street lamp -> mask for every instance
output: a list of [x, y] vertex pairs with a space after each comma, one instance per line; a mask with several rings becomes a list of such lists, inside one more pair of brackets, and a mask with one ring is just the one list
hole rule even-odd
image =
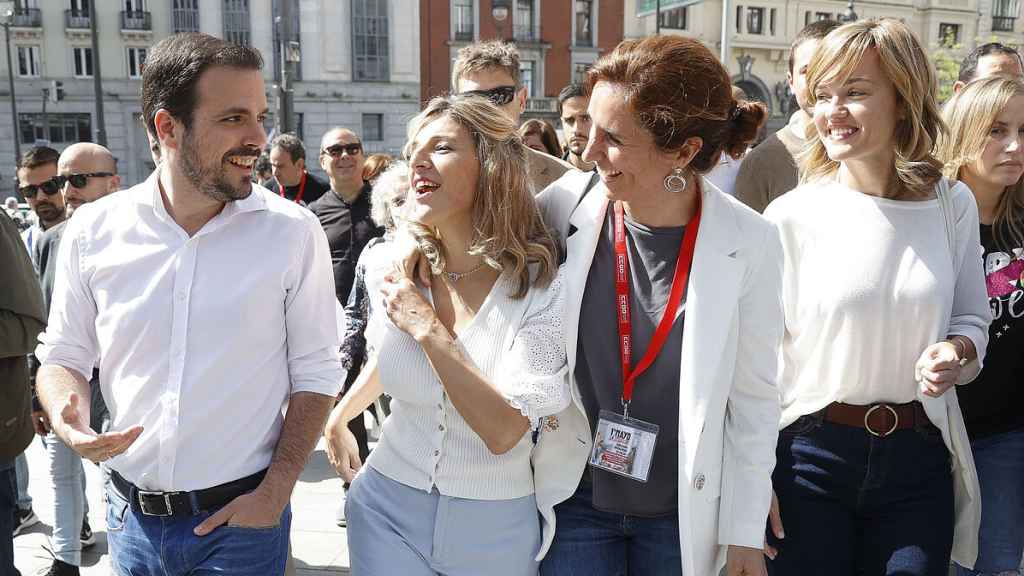
[[0, 23], [4, 27], [5, 36], [8, 78], [12, 119], [12, 126], [15, 155], [15, 165], [17, 165], [21, 158], [20, 149], [18, 119], [15, 94], [14, 89], [13, 68], [11, 54], [10, 31], [10, 27], [13, 23], [14, 17], [14, 13], [12, 9], [7, 9]]
[[849, 0], [846, 11], [844, 13], [837, 15], [837, 20], [841, 23], [847, 23], [856, 21], [859, 18], [857, 14], [854, 10], [854, 0]]

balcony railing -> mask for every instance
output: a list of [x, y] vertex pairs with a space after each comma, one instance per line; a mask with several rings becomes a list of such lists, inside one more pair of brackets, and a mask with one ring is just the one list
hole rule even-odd
[[121, 11], [121, 30], [151, 30], [151, 13], [147, 11]]
[[1015, 17], [993, 16], [992, 21], [992, 31], [997, 32], [1013, 32], [1014, 29]]
[[557, 98], [550, 98], [544, 97], [542, 98], [528, 98], [525, 111], [535, 113], [557, 113]]
[[531, 25], [515, 25], [513, 28], [514, 39], [516, 40], [528, 42], [536, 41], [539, 36], [535, 27]]
[[41, 10], [37, 8], [19, 8], [14, 9], [12, 25], [16, 27], [33, 28], [38, 28], [42, 26], [42, 17]]
[[90, 29], [90, 11], [75, 10], [69, 9], [65, 11], [65, 25], [67, 29]]

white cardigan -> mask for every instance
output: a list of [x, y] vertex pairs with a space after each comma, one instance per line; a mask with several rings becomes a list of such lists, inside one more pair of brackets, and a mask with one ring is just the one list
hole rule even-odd
[[[684, 576], [716, 575], [724, 564], [727, 544], [762, 548], [771, 496], [771, 482], [780, 412], [776, 380], [783, 321], [781, 290], [782, 254], [776, 229], [754, 212], [704, 181], [701, 223], [688, 288], [680, 367], [679, 470], [678, 514]], [[600, 182], [579, 202], [591, 174], [571, 171], [537, 197], [546, 221], [567, 243], [566, 282], [566, 347], [570, 379], [575, 371], [579, 317], [584, 288], [608, 205], [606, 190]], [[546, 526], [539, 559], [545, 554], [552, 540], [555, 523], [554, 506], [574, 494], [582, 475], [593, 438], [574, 380], [571, 405], [544, 426], [533, 456], [537, 502]]]

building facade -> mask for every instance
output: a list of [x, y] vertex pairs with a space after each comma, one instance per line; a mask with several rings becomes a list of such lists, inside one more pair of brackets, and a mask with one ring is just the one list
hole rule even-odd
[[[274, 130], [278, 82], [281, 76], [281, 53], [275, 21], [284, 0], [19, 0], [0, 2], [0, 15], [13, 9], [10, 44], [18, 117], [17, 127], [10, 116], [8, 83], [0, 82], [0, 190], [2, 198], [13, 193], [14, 146], [11, 134], [18, 133], [23, 150], [39, 141], [60, 149], [74, 142], [94, 140], [96, 127], [90, 19], [96, 17], [107, 144], [117, 158], [125, 186], [144, 180], [153, 170], [141, 117], [141, 73], [148, 49], [157, 41], [176, 32], [196, 31], [251, 45], [263, 53], [267, 95], [272, 114], [267, 124], [268, 135]], [[368, 152], [398, 153], [405, 139], [405, 122], [419, 111], [419, 5], [413, 0], [290, 0], [294, 35], [302, 60], [292, 69], [296, 132], [305, 140], [311, 170], [320, 171], [316, 159], [322, 134], [332, 126], [346, 126], [361, 136]], [[64, 98], [55, 102], [44, 98], [56, 81], [62, 83]], [[0, 77], [6, 80], [6, 58], [0, 58]]]
[[[804, 25], [819, 19], [836, 19], [847, 11], [847, 0], [704, 0], [696, 3], [686, 0], [661, 0], [660, 29], [662, 33], [687, 35], [700, 40], [716, 53], [720, 54], [723, 20], [728, 31], [728, 53], [724, 60], [735, 84], [743, 88], [749, 97], [767, 103], [770, 113], [769, 131], [782, 125], [793, 111], [791, 96], [787, 84], [789, 49], [792, 40]], [[910, 25], [931, 54], [958, 61], [978, 44], [993, 41], [1016, 45], [1020, 43], [1024, 29], [1019, 21], [1017, 0], [863, 0], [853, 2], [858, 18], [885, 17], [899, 18]], [[655, 16], [655, 0], [625, 0], [625, 35], [628, 39], [654, 34], [658, 26]]]
[[424, 101], [451, 90], [450, 77], [457, 50], [471, 42], [497, 38], [509, 39], [516, 43], [521, 57], [521, 74], [528, 91], [527, 107], [524, 117], [544, 118], [557, 127], [557, 95], [564, 86], [582, 77], [588, 67], [602, 54], [614, 48], [622, 39], [625, 20], [622, 0], [420, 0], [421, 20], [421, 97]]

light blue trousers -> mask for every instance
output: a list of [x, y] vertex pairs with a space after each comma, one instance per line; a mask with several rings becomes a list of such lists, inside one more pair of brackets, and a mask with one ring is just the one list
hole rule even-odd
[[455, 498], [440, 495], [436, 489], [429, 493], [398, 483], [367, 466], [352, 483], [347, 495], [346, 506], [348, 542], [352, 576], [369, 576], [398, 573], [404, 576], [479, 576], [536, 576], [539, 564], [533, 560], [541, 543], [540, 519], [534, 495], [515, 499], [492, 501]]
[[81, 545], [80, 536], [83, 519], [89, 510], [85, 493], [86, 480], [81, 457], [51, 432], [45, 439], [54, 493], [54, 523], [52, 535], [52, 552], [57, 559], [75, 566], [81, 566]]

